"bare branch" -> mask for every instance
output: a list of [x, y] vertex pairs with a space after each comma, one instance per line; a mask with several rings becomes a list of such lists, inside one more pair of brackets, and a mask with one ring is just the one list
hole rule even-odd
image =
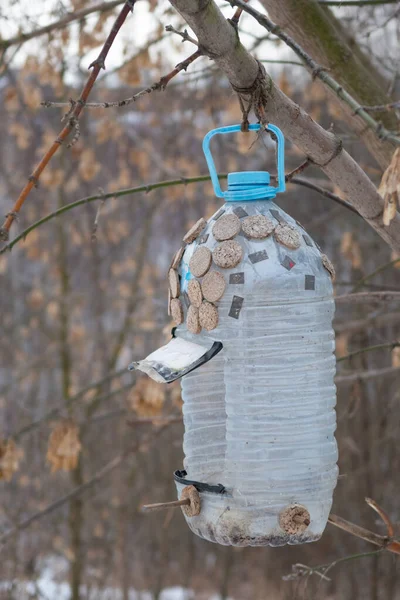
[[[249, 104], [253, 105], [257, 118], [263, 121], [275, 123], [292, 142], [308, 157], [325, 172], [332, 182], [340, 188], [353, 206], [360, 214], [395, 251], [400, 251], [400, 215], [396, 216], [387, 227], [383, 224], [383, 201], [376, 188], [363, 170], [343, 148], [343, 144], [333, 133], [326, 131], [277, 87], [257, 60], [250, 55], [238, 39], [236, 31], [225, 18], [213, 0], [204, 3], [199, 0], [170, 0], [171, 4], [177, 9], [195, 33], [204, 52], [211, 57], [228, 78], [235, 91]], [[248, 8], [245, 4], [241, 2], [241, 6]]]
[[143, 440], [136, 443], [121, 454], [117, 456], [108, 463], [92, 477], [80, 486], [78, 486], [65, 495], [49, 505], [44, 509], [40, 511], [20, 522], [0, 536], [0, 544], [4, 544], [14, 537], [21, 531], [26, 529], [33, 523], [55, 511], [73, 498], [76, 498], [102, 480], [109, 474], [117, 468], [133, 453], [140, 452], [142, 449], [147, 447], [149, 442], [154, 440], [157, 437], [168, 427], [168, 423], [166, 423], [158, 429], [152, 429], [150, 434]]
[[[35, 229], [52, 219], [76, 207], [98, 200], [105, 200], [109, 198], [116, 198], [131, 195], [142, 192], [148, 193], [156, 189], [180, 185], [187, 185], [193, 183], [211, 181], [210, 175], [205, 175], [189, 178], [182, 177], [178, 179], [164, 181], [116, 191], [103, 194], [98, 194], [81, 199], [66, 205], [40, 219], [31, 225], [19, 234], [10, 242], [0, 249], [0, 255], [9, 251], [19, 242], [26, 239], [27, 235]], [[306, 187], [312, 189], [357, 214], [357, 211], [348, 203], [335, 194], [305, 179], [295, 177], [291, 179], [290, 183]], [[218, 174], [219, 179], [226, 179], [228, 174]]]
[[55, 30], [60, 29], [77, 20], [81, 21], [86, 17], [91, 14], [99, 12], [105, 12], [111, 10], [125, 1], [123, 0], [115, 0], [108, 2], [103, 2], [80, 10], [76, 10], [68, 14], [64, 17], [45, 26], [30, 32], [21, 33], [12, 38], [0, 40], [0, 48], [6, 49], [13, 45], [22, 43], [32, 39], [49, 33]]
[[400, 342], [396, 342], [381, 344], [367, 347], [359, 349], [344, 356], [342, 356], [336, 359], [336, 362], [341, 362], [347, 360], [364, 353], [377, 350], [384, 349], [388, 349], [392, 350], [397, 347], [400, 347]]
[[326, 68], [319, 64], [296, 42], [277, 25], [270, 20], [269, 18], [250, 6], [246, 6], [245, 0], [230, 0], [231, 5], [240, 7], [254, 18], [259, 24], [282, 40], [301, 58], [311, 71], [313, 78], [318, 78], [337, 94], [337, 96], [353, 110], [355, 115], [358, 115], [378, 136], [382, 140], [387, 140], [391, 142], [395, 145], [400, 145], [400, 137], [388, 130], [380, 123], [373, 119], [364, 108], [358, 103], [354, 97], [350, 94], [328, 73]]
[[119, 31], [126, 19], [129, 13], [133, 10], [136, 0], [126, 0], [109, 34], [97, 59], [88, 66], [92, 71], [84, 87], [78, 100], [74, 104], [69, 111], [67, 123], [61, 131], [56, 139], [41, 160], [29, 178], [28, 181], [7, 217], [0, 231], [0, 240], [7, 240], [9, 236], [9, 232], [12, 224], [23, 205], [32, 188], [37, 186], [40, 178], [41, 174], [59, 148], [75, 127], [79, 117], [101, 69], [105, 69], [105, 61], [109, 51]]
[[331, 513], [328, 519], [329, 523], [347, 532], [356, 537], [360, 538], [388, 551], [396, 554], [400, 554], [400, 541], [392, 540], [390, 538], [382, 536], [354, 524], [338, 516]]

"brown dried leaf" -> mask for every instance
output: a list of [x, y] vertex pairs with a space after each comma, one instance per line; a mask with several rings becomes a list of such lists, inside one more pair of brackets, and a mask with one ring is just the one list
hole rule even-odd
[[354, 269], [361, 268], [362, 260], [360, 247], [354, 236], [352, 232], [347, 231], [343, 234], [341, 242], [340, 250], [344, 257], [350, 261]]
[[397, 368], [400, 367], [400, 347], [394, 347], [392, 351], [392, 366]]
[[165, 390], [164, 386], [148, 378], [140, 378], [133, 389], [129, 396], [128, 401], [132, 410], [136, 412], [139, 417], [151, 417], [160, 415], [162, 410], [165, 398]]
[[62, 469], [68, 471], [75, 469], [77, 465], [79, 456], [81, 449], [81, 444], [79, 440], [79, 429], [76, 423], [72, 420], [67, 420], [57, 422], [49, 438], [47, 453], [47, 460], [51, 465], [51, 471], [54, 472]]
[[378, 190], [384, 201], [384, 205], [383, 222], [385, 226], [388, 226], [395, 216], [397, 211], [397, 206], [400, 205], [400, 148], [397, 148], [394, 153], [390, 164], [384, 173]]
[[0, 480], [10, 481], [14, 473], [18, 470], [20, 462], [23, 456], [23, 453], [22, 449], [18, 448], [13, 439], [9, 439], [7, 440], [0, 440]]

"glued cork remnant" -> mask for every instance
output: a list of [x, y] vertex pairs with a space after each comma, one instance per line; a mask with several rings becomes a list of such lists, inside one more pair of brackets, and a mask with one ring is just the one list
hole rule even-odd
[[333, 280], [334, 280], [336, 275], [334, 266], [333, 265], [329, 258], [324, 254], [322, 254], [321, 257], [324, 268], [329, 272], [332, 279]]
[[170, 268], [175, 269], [177, 269], [179, 265], [185, 250], [185, 248], [183, 245], [175, 254], [172, 261], [171, 266]]
[[192, 243], [198, 236], [207, 224], [206, 220], [204, 218], [200, 218], [189, 230], [183, 238], [183, 242], [187, 243], [188, 244]]
[[243, 255], [243, 250], [241, 246], [237, 241], [233, 240], [221, 242], [213, 251], [213, 259], [216, 265], [222, 268], [232, 268], [236, 266], [241, 262]]
[[240, 231], [241, 227], [241, 223], [239, 217], [235, 214], [228, 214], [220, 217], [215, 223], [213, 227], [212, 232], [214, 236], [217, 241], [223, 241], [231, 239], [235, 237]]
[[171, 299], [170, 307], [171, 313], [172, 318], [176, 325], [178, 325], [182, 323], [184, 319], [183, 307], [181, 302], [178, 298], [175, 298]]
[[194, 307], [199, 308], [201, 305], [203, 298], [200, 282], [195, 279], [191, 279], [188, 284], [187, 292], [190, 302]]
[[201, 502], [199, 493], [193, 485], [190, 485], [183, 488], [181, 495], [180, 500], [190, 499], [190, 504], [182, 506], [182, 510], [187, 517], [191, 517], [198, 516], [201, 511]]
[[206, 246], [202, 246], [197, 248], [189, 262], [189, 267], [192, 274], [197, 277], [201, 277], [205, 275], [209, 269], [211, 265], [212, 257], [211, 252]]
[[180, 293], [180, 285], [178, 272], [171, 268], [168, 273], [169, 287], [171, 294], [171, 298], [175, 298], [179, 297]]
[[242, 222], [242, 228], [244, 233], [248, 238], [257, 239], [264, 239], [270, 235], [275, 229], [275, 225], [272, 220], [268, 218], [263, 215], [256, 215], [245, 218]]
[[299, 504], [294, 504], [285, 508], [279, 515], [279, 525], [284, 531], [290, 535], [294, 535], [303, 533], [307, 529], [310, 524], [310, 515], [308, 510], [303, 506]]
[[190, 332], [194, 334], [199, 334], [201, 331], [201, 327], [199, 317], [199, 309], [192, 305], [188, 308], [187, 317], [187, 327]]
[[281, 244], [290, 249], [299, 249], [301, 242], [300, 233], [292, 226], [286, 223], [281, 223], [274, 229], [274, 236], [277, 242], [281, 243]]

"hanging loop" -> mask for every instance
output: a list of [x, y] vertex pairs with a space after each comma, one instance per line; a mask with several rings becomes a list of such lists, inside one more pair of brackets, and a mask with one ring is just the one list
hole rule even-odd
[[262, 128], [275, 134], [277, 141], [277, 187], [266, 185], [258, 187], [253, 186], [247, 190], [235, 191], [229, 190], [223, 191], [221, 188], [214, 162], [210, 149], [210, 141], [215, 135], [232, 133], [241, 131], [241, 124], [218, 128], [212, 130], [205, 135], [203, 142], [203, 149], [211, 177], [216, 196], [224, 199], [233, 201], [244, 200], [251, 200], [275, 197], [276, 194], [285, 191], [284, 152], [284, 136], [280, 129], [274, 125], [270, 124], [266, 126], [259, 124], [255, 124], [249, 125], [249, 131], [258, 131]]

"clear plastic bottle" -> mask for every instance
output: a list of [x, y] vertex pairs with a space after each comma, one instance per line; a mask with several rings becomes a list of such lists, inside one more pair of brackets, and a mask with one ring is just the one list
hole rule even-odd
[[[274, 224], [274, 232], [260, 239], [240, 233], [233, 238], [242, 247], [242, 261], [233, 268], [220, 268], [213, 262], [211, 269], [220, 272], [226, 283], [225, 293], [216, 304], [219, 319], [217, 328], [196, 335], [189, 332], [185, 323], [177, 327], [176, 336], [198, 343], [205, 340], [222, 342], [223, 350], [208, 363], [182, 378], [182, 391], [185, 432], [184, 444], [186, 479], [190, 481], [224, 485], [225, 494], [201, 491], [201, 513], [197, 516], [185, 517], [190, 528], [203, 538], [226, 545], [247, 546], [295, 544], [319, 540], [325, 528], [337, 479], [337, 447], [334, 435], [336, 424], [335, 406], [336, 400], [333, 320], [334, 304], [329, 262], [302, 227], [272, 201], [278, 192], [284, 191], [283, 137], [278, 128], [270, 125], [269, 129], [278, 137], [278, 188], [271, 188], [268, 172], [245, 172], [229, 174], [227, 193], [221, 190], [208, 146], [212, 135], [240, 130], [237, 125], [209, 132], [203, 145], [216, 194], [229, 200], [208, 222], [200, 237], [186, 247], [179, 268], [182, 304], [192, 275], [189, 261], [200, 246], [205, 246], [212, 252], [219, 243], [213, 235], [214, 225], [220, 216], [234, 214], [241, 219], [262, 215]], [[296, 243], [277, 234], [283, 227], [295, 236]], [[177, 481], [179, 497], [186, 483]]]

